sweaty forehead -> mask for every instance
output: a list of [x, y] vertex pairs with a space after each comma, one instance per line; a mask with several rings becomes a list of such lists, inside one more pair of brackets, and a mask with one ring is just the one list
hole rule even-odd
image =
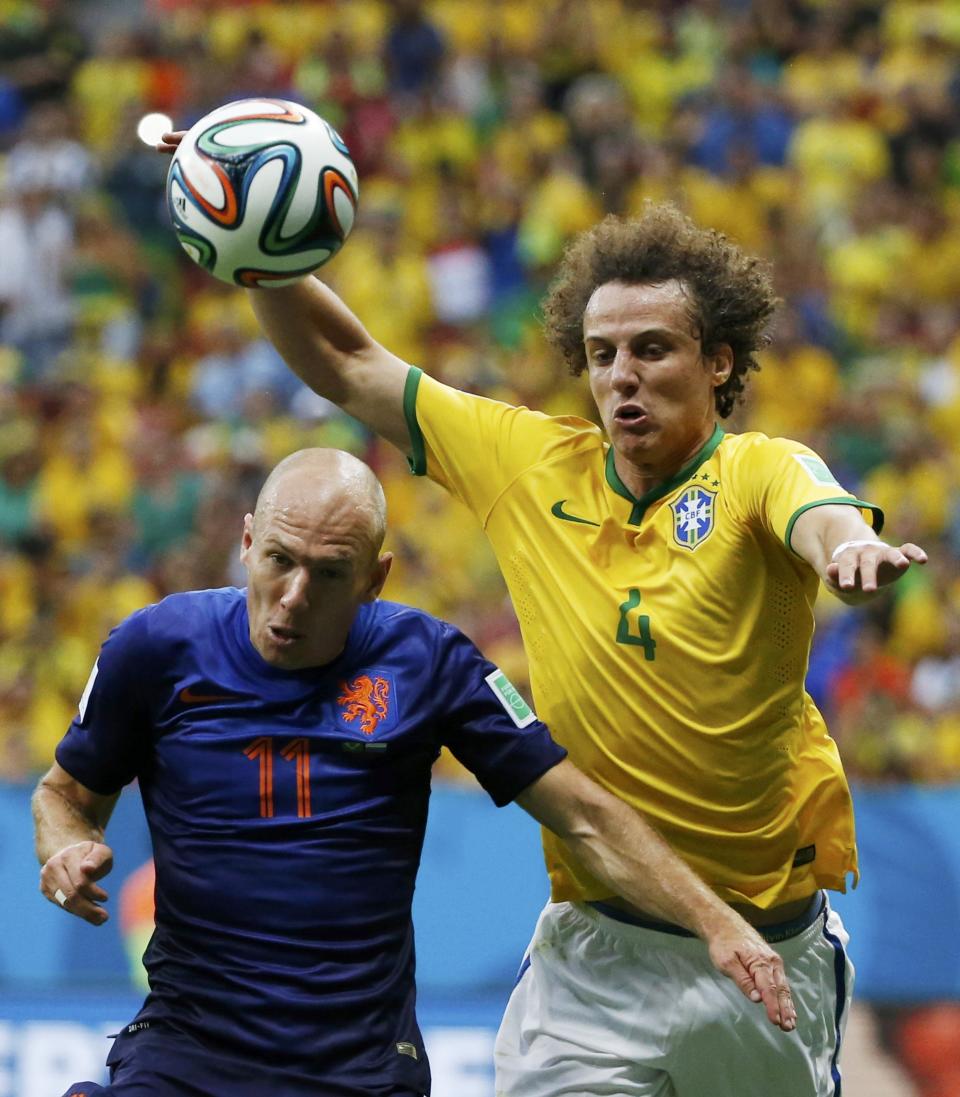
[[661, 283], [651, 284], [604, 283], [595, 290], [584, 312], [584, 338], [603, 338], [622, 331], [635, 332], [645, 330], [673, 331], [687, 335], [695, 335], [691, 299], [685, 287], [677, 279]]
[[255, 525], [257, 534], [261, 540], [278, 540], [293, 547], [298, 546], [306, 552], [316, 552], [326, 556], [339, 547], [345, 555], [350, 555], [371, 543], [374, 537], [374, 520], [369, 508], [361, 505], [355, 500], [333, 496], [312, 497], [308, 495], [288, 496], [281, 499], [267, 497], [258, 509]]

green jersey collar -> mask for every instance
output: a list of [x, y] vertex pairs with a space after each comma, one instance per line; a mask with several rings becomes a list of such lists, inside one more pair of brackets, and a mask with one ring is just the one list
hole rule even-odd
[[634, 496], [622, 481], [615, 467], [615, 453], [612, 443], [607, 450], [605, 471], [608, 484], [619, 495], [631, 502], [632, 508], [628, 523], [639, 526], [649, 505], [665, 496], [685, 481], [704, 463], [710, 458], [719, 445], [725, 433], [718, 423], [711, 436], [690, 462], [671, 478], [638, 498]]

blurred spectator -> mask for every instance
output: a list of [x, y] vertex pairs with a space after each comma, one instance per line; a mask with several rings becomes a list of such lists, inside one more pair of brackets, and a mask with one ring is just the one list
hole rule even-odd
[[841, 11], [823, 7], [803, 32], [800, 47], [783, 68], [783, 87], [785, 95], [799, 117], [807, 117], [827, 110], [830, 102], [838, 97], [845, 99], [862, 88], [864, 75], [862, 63], [850, 40], [839, 33], [842, 17]]
[[383, 54], [390, 92], [401, 103], [408, 98], [414, 99], [422, 93], [436, 91], [446, 46], [444, 35], [426, 14], [424, 0], [389, 0], [391, 18], [384, 41]]
[[369, 318], [369, 329], [374, 337], [390, 343], [401, 358], [413, 362], [423, 360], [426, 339], [434, 318], [431, 286], [427, 258], [405, 235], [403, 229], [403, 200], [399, 190], [385, 188], [380, 193], [366, 194], [349, 248], [344, 248], [330, 268], [330, 279], [347, 302], [358, 314]]
[[133, 470], [126, 454], [117, 447], [106, 445], [99, 446], [89, 423], [79, 419], [70, 419], [51, 438], [52, 446], [38, 476], [36, 504], [45, 526], [57, 540], [63, 552], [69, 554], [81, 553], [91, 540], [93, 516], [113, 513], [123, 514], [128, 508], [134, 488]]
[[134, 463], [136, 475], [136, 485], [131, 505], [131, 514], [135, 524], [135, 545], [140, 567], [158, 566], [161, 555], [191, 538], [202, 489], [200, 477], [192, 468], [188, 467], [177, 437], [170, 424], [162, 419], [142, 422], [135, 444]]
[[695, 138], [689, 152], [691, 162], [717, 175], [725, 175], [729, 170], [731, 149], [746, 150], [757, 165], [778, 166], [784, 164], [794, 131], [794, 123], [789, 111], [780, 101], [775, 91], [762, 87], [745, 66], [726, 66], [720, 75], [717, 86], [710, 89], [709, 102], [702, 109], [700, 131]]
[[432, 310], [440, 324], [461, 327], [483, 319], [488, 312], [491, 300], [491, 272], [489, 258], [481, 243], [473, 215], [471, 197], [451, 178], [440, 189], [438, 213], [439, 236], [427, 255], [427, 267], [431, 290]]
[[108, 27], [98, 43], [98, 49], [80, 64], [71, 84], [72, 99], [79, 118], [85, 144], [98, 156], [108, 155], [118, 136], [118, 125], [131, 104], [141, 107], [145, 102], [150, 88], [150, 70], [149, 51], [139, 37], [131, 31], [112, 30]]
[[40, 435], [36, 425], [26, 418], [15, 418], [0, 425], [0, 537], [6, 545], [16, 545], [40, 531], [41, 523], [38, 489], [38, 475], [42, 461], [39, 445]]
[[35, 773], [35, 763], [31, 753], [31, 743], [33, 739], [33, 728], [31, 715], [35, 686], [34, 675], [22, 672], [10, 682], [0, 676], [0, 720], [4, 729], [3, 735], [0, 739], [0, 777], [8, 781], [27, 783]]
[[579, 172], [574, 154], [565, 148], [560, 148], [535, 162], [533, 180], [527, 192], [519, 225], [518, 247], [524, 262], [532, 272], [547, 274], [553, 263], [558, 260], [566, 243], [577, 233], [593, 224], [602, 214], [602, 206]]
[[[592, 74], [580, 77], [571, 84], [564, 98], [564, 112], [569, 122], [569, 141], [578, 158], [580, 173], [588, 184], [603, 196], [607, 208], [614, 208], [616, 200], [610, 194], [610, 185], [620, 192], [622, 209], [622, 196], [633, 176], [636, 165], [631, 161], [631, 151], [636, 159], [638, 142], [627, 98], [618, 82], [605, 75]], [[623, 164], [622, 175], [610, 177], [610, 160]]]
[[87, 49], [83, 33], [71, 17], [69, 0], [45, 0], [41, 2], [22, 1], [8, 6], [4, 13], [3, 32], [0, 36], [0, 99], [4, 124], [0, 132], [6, 132], [21, 120], [28, 106], [41, 101], [59, 101], [64, 98], [77, 66]]
[[249, 340], [228, 316], [212, 333], [214, 349], [196, 360], [190, 394], [192, 406], [203, 416], [210, 419], [242, 420], [249, 401], [258, 394], [266, 394], [274, 415], [288, 412], [295, 397], [304, 387], [285, 364], [271, 344], [265, 339]]
[[251, 28], [238, 51], [234, 70], [230, 75], [226, 95], [228, 99], [238, 99], [257, 96], [291, 97], [291, 65], [258, 28]]
[[[839, 364], [829, 352], [804, 338], [801, 315], [795, 307], [786, 304], [776, 318], [772, 344], [762, 355], [760, 372], [750, 380], [750, 406], [752, 423], [758, 429], [772, 436], [812, 438], [822, 425], [833, 418], [842, 392], [842, 382]], [[803, 400], [785, 401], [782, 394], [792, 387], [803, 394]]]
[[915, 703], [931, 715], [949, 711], [960, 713], [960, 615], [951, 614], [946, 633], [939, 648], [920, 658], [914, 667], [910, 685], [911, 696]]
[[850, 664], [835, 677], [829, 701], [832, 734], [840, 746], [845, 763], [852, 775], [874, 780], [910, 779], [926, 748], [922, 724], [910, 718], [912, 714], [909, 665], [885, 651], [883, 632], [875, 625], [866, 625], [859, 630]]
[[22, 355], [24, 379], [35, 380], [51, 374], [58, 357], [67, 347], [71, 337], [74, 306], [69, 290], [67, 275], [74, 242], [73, 224], [70, 217], [40, 179], [21, 178], [17, 190], [8, 188], [0, 203], [0, 342], [16, 349]]
[[866, 184], [885, 177], [890, 167], [889, 149], [883, 133], [875, 120], [864, 114], [857, 92], [852, 91], [845, 95], [837, 94], [827, 101], [823, 112], [811, 115], [798, 123], [790, 138], [787, 154], [788, 162], [802, 175], [804, 199], [813, 218], [822, 224], [831, 218], [851, 210], [860, 189]]
[[386, 91], [385, 75], [379, 61], [371, 50], [358, 47], [344, 29], [333, 27], [326, 41], [302, 58], [292, 74], [293, 97], [316, 104], [317, 111], [340, 131], [349, 148], [361, 180], [382, 169], [386, 145], [396, 125], [394, 107]]
[[545, 90], [545, 101], [551, 109], [560, 110], [570, 85], [579, 77], [602, 68], [598, 56], [601, 33], [597, 25], [597, 13], [593, 5], [585, 5], [574, 0], [554, 0], [548, 6], [541, 8], [540, 30], [534, 53], [541, 72]]
[[91, 154], [76, 137], [71, 118], [65, 104], [44, 99], [33, 108], [25, 120], [21, 138], [13, 145], [6, 162], [6, 185], [16, 193], [31, 188], [44, 190], [53, 198], [70, 199], [90, 189], [95, 182], [95, 166]]
[[138, 234], [145, 248], [166, 247], [169, 241], [170, 223], [165, 201], [164, 184], [169, 165], [138, 137], [136, 128], [141, 112], [139, 105], [131, 104], [127, 110], [116, 141], [103, 158], [103, 193], [110, 198], [109, 207], [116, 218], [122, 221], [124, 227]]

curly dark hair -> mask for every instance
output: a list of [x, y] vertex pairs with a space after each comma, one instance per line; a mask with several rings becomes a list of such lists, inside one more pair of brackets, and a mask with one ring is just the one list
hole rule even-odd
[[547, 341], [561, 352], [573, 375], [580, 376], [587, 364], [583, 340], [583, 313], [594, 291], [604, 283], [659, 284], [676, 279], [690, 295], [690, 316], [704, 354], [714, 354], [724, 343], [732, 348], [734, 365], [729, 379], [714, 392], [718, 416], [728, 417], [744, 388], [749, 371], [759, 369], [755, 353], [769, 342], [765, 328], [778, 303], [767, 262], [747, 255], [720, 232], [699, 227], [673, 204], [647, 202], [642, 216], [633, 220], [611, 215], [575, 239], [566, 250], [543, 305], [543, 326]]

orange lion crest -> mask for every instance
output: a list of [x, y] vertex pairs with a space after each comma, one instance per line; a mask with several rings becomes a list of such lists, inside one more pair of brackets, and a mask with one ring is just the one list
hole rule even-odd
[[344, 682], [340, 683], [341, 693], [336, 702], [345, 709], [341, 714], [344, 720], [351, 723], [359, 718], [360, 728], [364, 735], [372, 736], [378, 726], [386, 717], [389, 711], [390, 683], [383, 677], [372, 678], [362, 674], [349, 683]]

